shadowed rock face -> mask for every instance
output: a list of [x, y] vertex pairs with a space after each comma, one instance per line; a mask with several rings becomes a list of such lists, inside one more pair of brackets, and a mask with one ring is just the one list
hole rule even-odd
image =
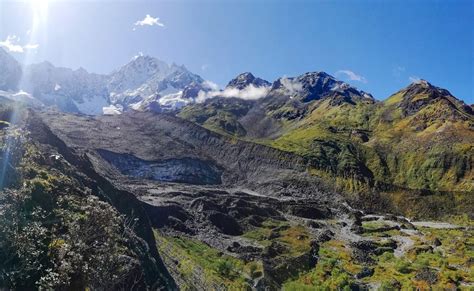
[[98, 150], [100, 156], [117, 168], [122, 174], [136, 178], [153, 180], [165, 182], [174, 182], [194, 184], [221, 184], [221, 170], [211, 162], [201, 161], [203, 160], [189, 158], [177, 159], [169, 159], [158, 161], [147, 161], [140, 159], [128, 154], [117, 154], [113, 152], [105, 150]]
[[[305, 158], [258, 144], [231, 139], [212, 132], [192, 123], [167, 114], [143, 113], [131, 113], [118, 116], [107, 116], [93, 117], [52, 112], [37, 115], [54, 133], [78, 154], [90, 156], [94, 164], [102, 173], [119, 181], [127, 174], [131, 177], [152, 177], [152, 168], [161, 173], [165, 168], [174, 173], [173, 177], [157, 176], [156, 180], [184, 182], [184, 175], [192, 171], [194, 176], [185, 178], [195, 184], [221, 184], [225, 187], [245, 187], [264, 195], [278, 197], [309, 197], [336, 202], [335, 197], [340, 197], [331, 191], [317, 178], [306, 173], [309, 163]], [[106, 151], [129, 157], [111, 163], [97, 152]]]
[[236, 88], [240, 90], [245, 89], [247, 86], [252, 85], [255, 87], [267, 87], [271, 85], [268, 81], [262, 79], [254, 76], [252, 73], [248, 72], [239, 75], [235, 78], [229, 82], [226, 88]]

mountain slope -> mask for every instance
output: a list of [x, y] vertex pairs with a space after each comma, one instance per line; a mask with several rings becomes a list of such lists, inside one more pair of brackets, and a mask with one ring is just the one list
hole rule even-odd
[[[206, 127], [230, 134], [236, 134], [241, 137], [245, 136], [252, 139], [258, 139], [273, 138], [282, 134], [287, 127], [306, 116], [319, 101], [328, 100], [332, 104], [355, 104], [361, 102], [375, 102], [371, 96], [348, 85], [323, 72], [305, 73], [295, 78], [280, 78], [271, 84], [248, 73], [241, 74], [229, 82], [228, 88], [237, 88], [241, 90], [251, 87], [268, 87], [268, 92], [259, 99], [255, 100], [241, 101], [235, 98], [220, 98], [208, 99], [202, 104], [195, 104], [183, 109], [180, 114], [181, 117], [194, 121]], [[245, 103], [244, 109], [241, 107]]]
[[[458, 247], [456, 253], [448, 250], [470, 242], [473, 232], [467, 227], [448, 224], [439, 224], [453, 229], [437, 229], [415, 225], [405, 218], [392, 215], [367, 215], [347, 205], [343, 195], [313, 172], [315, 160], [262, 145], [215, 133], [195, 124], [172, 115], [140, 112], [127, 112], [119, 116], [88, 116], [50, 111], [27, 110], [23, 121], [8, 130], [0, 129], [1, 138], [15, 137], [26, 151], [18, 156], [12, 139], [6, 144], [12, 157], [9, 161], [20, 174], [20, 180], [9, 185], [16, 195], [2, 195], [0, 221], [8, 221], [11, 217], [4, 214], [26, 215], [18, 227], [23, 239], [16, 246], [33, 250], [27, 258], [35, 267], [28, 271], [29, 278], [13, 277], [11, 282], [0, 277], [0, 286], [64, 288], [69, 289], [73, 287], [136, 290], [159, 288], [170, 290], [176, 288], [205, 290], [302, 289], [324, 286], [330, 289], [344, 288], [363, 289], [373, 285], [414, 287], [423, 286], [443, 289], [472, 282], [468, 271], [470, 250]], [[18, 253], [6, 243], [4, 234], [14, 233], [16, 227], [5, 229], [11, 223], [0, 223], [0, 256]], [[410, 202], [422, 211], [431, 197], [413, 196]], [[16, 270], [5, 263], [11, 260], [0, 260], [2, 270]], [[382, 212], [391, 208], [372, 200]], [[425, 282], [426, 272], [440, 280]], [[469, 225], [469, 219], [457, 222]], [[441, 214], [444, 209], [432, 208]], [[81, 268], [86, 260], [88, 269]], [[461, 210], [451, 207], [452, 213]], [[451, 200], [445, 207], [456, 203]]]
[[235, 78], [230, 81], [227, 85], [226, 88], [235, 88], [240, 90], [244, 89], [249, 86], [252, 85], [257, 88], [262, 87], [267, 87], [271, 85], [271, 83], [267, 81], [260, 78], [256, 77], [251, 73], [250, 72], [246, 72], [241, 74], [240, 74]]
[[473, 178], [474, 156], [474, 114], [471, 108], [453, 96], [446, 90], [433, 86], [425, 81], [411, 85], [388, 98], [380, 108], [377, 123], [374, 127], [374, 138], [367, 144], [374, 147], [388, 147], [387, 152], [404, 157], [391, 166], [399, 169], [395, 171], [394, 183], [407, 185], [408, 187], [441, 190], [470, 191], [474, 190]]
[[66, 68], [58, 68], [47, 62], [40, 63], [28, 66], [25, 70], [25, 76], [23, 84], [25, 91], [30, 92], [36, 98], [48, 106], [56, 106], [62, 110], [68, 112], [80, 112], [88, 114], [102, 114], [102, 108], [108, 104], [108, 92], [106, 88], [107, 81], [107, 77], [97, 74], [89, 73], [83, 69], [74, 70]]
[[0, 69], [1, 67], [0, 76], [0, 90], [8, 91], [9, 90], [17, 90], [22, 73], [20, 64], [2, 48], [0, 46]]
[[436, 87], [425, 81], [417, 82], [398, 92], [382, 102], [377, 102], [369, 95], [344, 84], [323, 73], [308, 73], [296, 78], [282, 78], [274, 82], [266, 97], [253, 101], [246, 101], [230, 98], [216, 98], [184, 108], [179, 115], [215, 131], [266, 144], [287, 151], [297, 153], [310, 159], [315, 173], [335, 182], [343, 190], [360, 194], [374, 191], [385, 191], [385, 197], [391, 199], [394, 207], [408, 212], [411, 205], [392, 197], [395, 193], [404, 193], [403, 197], [418, 196], [421, 190], [436, 195], [437, 191], [455, 193], [459, 191], [464, 202], [474, 190], [474, 148], [473, 109], [450, 94], [447, 90]]

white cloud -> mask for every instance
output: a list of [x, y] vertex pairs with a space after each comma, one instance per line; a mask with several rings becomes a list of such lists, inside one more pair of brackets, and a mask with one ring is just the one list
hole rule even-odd
[[303, 90], [303, 84], [295, 79], [291, 78], [284, 77], [280, 79], [280, 83], [285, 87], [289, 94], [293, 95], [294, 94], [299, 92]]
[[26, 44], [26, 45], [22, 47], [25, 49], [37, 49], [39, 46], [39, 44]]
[[203, 85], [207, 88], [213, 91], [218, 91], [220, 86], [215, 83], [211, 81], [207, 80], [203, 82]]
[[345, 75], [349, 80], [362, 82], [363, 83], [367, 83], [367, 81], [365, 77], [361, 76], [350, 70], [340, 70], [336, 72], [336, 76], [343, 75]]
[[0, 41], [0, 47], [4, 47], [5, 48], [9, 51], [15, 53], [23, 53], [27, 50], [34, 50], [38, 48], [40, 46], [37, 44], [29, 44], [21, 45], [19, 44], [20, 40], [20, 38], [15, 35], [8, 35], [6, 40], [2, 41]]
[[144, 56], [143, 52], [138, 52], [137, 55], [136, 54], [133, 58], [132, 56], [132, 60], [136, 60], [137, 58], [142, 57]]
[[[134, 24], [134, 26], [158, 26], [163, 27], [165, 26], [160, 20], [158, 17], [153, 17], [148, 14], [147, 14], [144, 19], [136, 21]], [[136, 28], [132, 29], [135, 30]]]
[[410, 82], [415, 83], [420, 83], [421, 79], [420, 77], [416, 76], [411, 76], [408, 78]]
[[[250, 85], [241, 90], [236, 88], [227, 88], [223, 90], [214, 90], [206, 92], [200, 91], [197, 98], [196, 97], [196, 102], [200, 103], [210, 98], [217, 97], [217, 96], [222, 97], [230, 98], [232, 97], [239, 98], [247, 100], [255, 100], [263, 97], [267, 95], [267, 94], [271, 87], [255, 87], [252, 83]], [[215, 89], [217, 85], [209, 81], [210, 87]]]
[[204, 64], [201, 66], [201, 70], [203, 71], [205, 71], [211, 66], [209, 64]]

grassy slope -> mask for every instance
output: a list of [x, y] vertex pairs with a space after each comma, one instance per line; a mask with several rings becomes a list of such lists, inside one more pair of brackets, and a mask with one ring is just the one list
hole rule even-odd
[[[360, 164], [366, 166], [373, 175], [374, 180], [414, 189], [425, 189], [445, 191], [474, 191], [474, 172], [472, 167], [474, 152], [474, 132], [471, 128], [474, 120], [441, 120], [436, 117], [446, 110], [442, 104], [437, 103], [427, 106], [413, 116], [403, 118], [400, 110], [397, 106], [400, 96], [394, 95], [384, 103], [375, 105], [362, 103], [355, 105], [345, 104], [335, 107], [329, 106], [328, 102], [323, 102], [308, 116], [286, 133], [271, 143], [275, 147], [326, 161], [329, 157], [336, 158], [337, 168], [333, 169], [338, 176], [351, 172], [351, 165]], [[325, 145], [329, 141], [339, 146], [337, 150], [332, 152]], [[359, 139], [358, 131], [367, 135], [368, 142]]]
[[[414, 96], [410, 96], [410, 103], [425, 102], [428, 104], [409, 116], [403, 113], [403, 103], [407, 100], [406, 90], [402, 90], [384, 101], [376, 103], [357, 101], [355, 105], [347, 103], [333, 105], [330, 100], [319, 100], [309, 104], [303, 118], [277, 120], [282, 127], [280, 134], [276, 139], [260, 138], [252, 141], [269, 145], [282, 150], [296, 153], [311, 158], [311, 173], [325, 177], [345, 192], [358, 194], [375, 190], [382, 193], [393, 205], [393, 209], [407, 213], [403, 203], [404, 199], [420, 194], [422, 190], [429, 190], [433, 192], [449, 192], [458, 197], [457, 201], [467, 201], [472, 208], [472, 200], [469, 196], [474, 190], [474, 118], [460, 107], [460, 103], [451, 96], [430, 102], [428, 93], [422, 92]], [[203, 104], [186, 108], [180, 113], [181, 117], [196, 122], [213, 131], [246, 139], [245, 131], [237, 120], [248, 110], [248, 104], [223, 102]], [[267, 108], [267, 116], [275, 118], [281, 110], [288, 110], [283, 107]], [[447, 196], [436, 200], [448, 200]]]

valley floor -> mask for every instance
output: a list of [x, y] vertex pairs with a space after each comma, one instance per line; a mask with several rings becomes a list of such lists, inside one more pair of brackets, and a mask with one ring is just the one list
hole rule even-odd
[[[404, 218], [390, 215], [365, 215], [356, 220], [346, 217], [330, 220], [316, 220], [287, 217], [288, 221], [266, 221], [258, 229], [241, 235], [242, 243], [251, 243], [276, 252], [273, 259], [282, 265], [272, 266], [281, 272], [265, 269], [266, 257], [246, 259], [233, 252], [222, 252], [194, 238], [183, 235], [169, 235], [157, 229], [155, 231], [158, 247], [164, 258], [165, 263], [184, 290], [196, 288], [200, 289], [229, 290], [258, 289], [261, 284], [270, 277], [275, 281], [281, 281], [281, 286], [274, 286], [275, 289], [292, 290], [334, 290], [338, 289], [401, 290], [472, 290], [474, 286], [474, 222], [466, 217], [456, 217], [450, 222], [417, 221], [411, 222]], [[312, 252], [312, 244], [318, 243], [314, 265], [310, 264], [305, 255]], [[298, 272], [288, 272], [284, 269], [294, 269]]]

